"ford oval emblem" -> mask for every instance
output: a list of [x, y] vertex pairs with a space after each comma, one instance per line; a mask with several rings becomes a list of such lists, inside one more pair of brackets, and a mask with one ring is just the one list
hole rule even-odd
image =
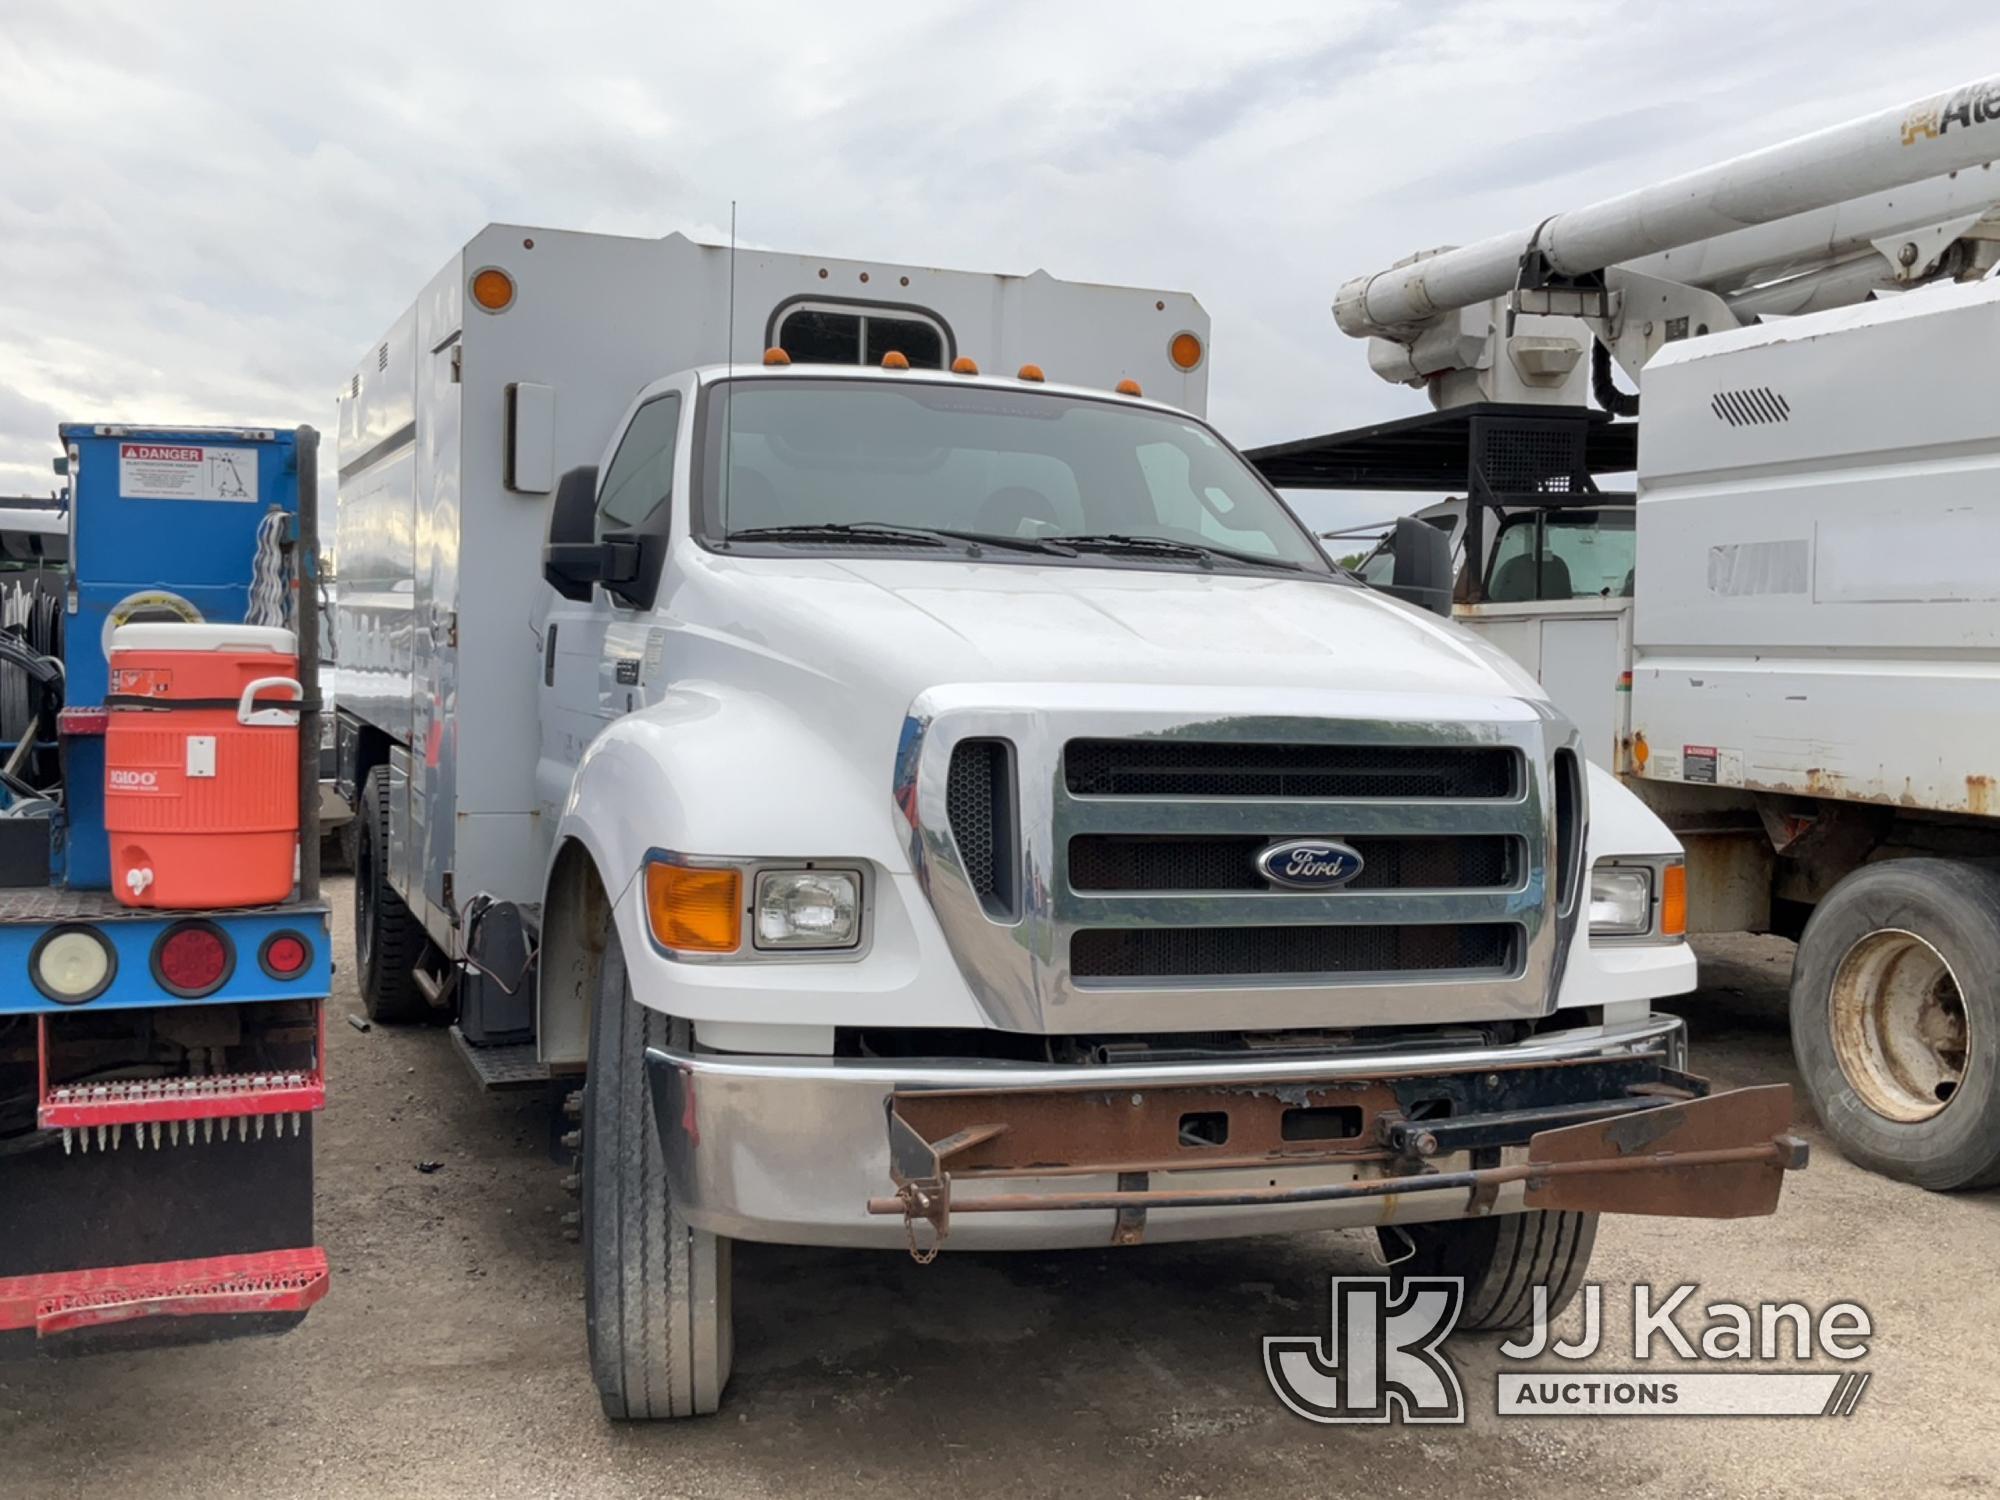
[[1361, 855], [1347, 844], [1330, 840], [1292, 840], [1265, 847], [1256, 857], [1255, 864], [1259, 871], [1276, 884], [1301, 889], [1325, 889], [1345, 886], [1360, 874], [1364, 865]]

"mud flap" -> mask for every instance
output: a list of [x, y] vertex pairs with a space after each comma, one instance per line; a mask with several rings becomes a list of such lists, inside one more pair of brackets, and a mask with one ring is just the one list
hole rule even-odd
[[[52, 1131], [43, 1147], [0, 1157], [0, 1277], [305, 1249], [313, 1245], [313, 1115], [306, 1115], [297, 1136], [273, 1130], [259, 1138], [141, 1148], [128, 1126], [118, 1149], [65, 1156]], [[303, 1310], [146, 1318], [72, 1329], [39, 1339], [32, 1329], [0, 1333], [0, 1359], [85, 1353], [144, 1345], [199, 1342], [286, 1330], [304, 1318]]]

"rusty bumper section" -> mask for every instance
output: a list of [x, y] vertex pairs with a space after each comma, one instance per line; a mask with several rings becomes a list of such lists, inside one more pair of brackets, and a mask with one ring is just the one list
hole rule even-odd
[[[1446, 1074], [1120, 1089], [1112, 1068], [1103, 1090], [942, 1090], [893, 1093], [886, 1104], [894, 1195], [869, 1199], [868, 1213], [904, 1217], [913, 1255], [927, 1262], [950, 1231], [952, 1213], [1109, 1209], [1116, 1213], [1112, 1244], [1140, 1243], [1148, 1210], [1324, 1202], [1420, 1193], [1463, 1192], [1468, 1215], [1487, 1211], [1503, 1183], [1523, 1182], [1527, 1207], [1699, 1217], [1755, 1217], [1775, 1210], [1785, 1172], [1806, 1165], [1806, 1143], [1789, 1134], [1792, 1089], [1778, 1084], [1710, 1096], [1706, 1081], [1667, 1067], [1654, 1057], [1630, 1057]], [[1155, 1187], [1153, 1176], [1178, 1170], [1353, 1165], [1354, 1181], [1301, 1186]], [[1116, 1176], [1116, 1191], [1003, 1193], [954, 1198], [955, 1182], [1065, 1175]], [[1464, 1153], [1464, 1170], [1438, 1171], [1432, 1160]], [[1502, 1163], [1505, 1148], [1526, 1146], [1526, 1159]]]

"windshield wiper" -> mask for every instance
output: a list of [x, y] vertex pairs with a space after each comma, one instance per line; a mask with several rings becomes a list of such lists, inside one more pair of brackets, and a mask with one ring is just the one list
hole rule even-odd
[[949, 542], [964, 542], [975, 556], [984, 547], [1049, 553], [1074, 557], [1075, 550], [1054, 539], [1026, 538], [957, 529], [907, 526], [871, 521], [847, 522], [792, 523], [751, 528], [729, 532], [728, 539], [797, 540], [863, 540], [885, 543], [914, 542], [944, 545]]
[[1291, 571], [1302, 571], [1302, 565], [1288, 560], [1266, 557], [1234, 549], [1158, 536], [1105, 533], [1101, 534], [1063, 534], [1047, 539], [1081, 550], [1114, 552], [1118, 551], [1187, 557], [1199, 561], [1203, 566], [1212, 567], [1217, 559]]

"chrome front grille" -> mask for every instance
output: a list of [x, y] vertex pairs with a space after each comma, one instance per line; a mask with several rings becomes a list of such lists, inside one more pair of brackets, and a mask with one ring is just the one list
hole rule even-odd
[[1520, 755], [1506, 747], [1270, 743], [1213, 741], [1074, 739], [1064, 747], [1065, 786], [1075, 796], [1274, 798], [1495, 798], [1513, 795], [1518, 785]]
[[[1280, 889], [1258, 868], [1257, 857], [1278, 835], [1085, 834], [1071, 838], [1068, 851], [1071, 888], [1080, 892], [1158, 891], [1177, 892], [1266, 891]], [[1460, 837], [1360, 837], [1344, 840], [1364, 861], [1361, 872], [1343, 888], [1352, 891], [1396, 889], [1496, 889], [1517, 885], [1524, 867], [1526, 840], [1510, 835], [1469, 835]]]
[[[1574, 731], [1543, 705], [1503, 699], [1438, 704], [1432, 717], [1371, 718], [1340, 695], [1213, 690], [1214, 712], [1160, 713], [1156, 690], [1050, 688], [1044, 701], [1001, 709], [978, 703], [971, 690], [939, 690], [920, 700], [905, 734], [896, 804], [911, 825], [913, 862], [963, 974], [996, 1026], [1050, 1033], [1248, 1030], [1538, 1018], [1552, 1009], [1573, 910], [1557, 907], [1557, 750], [1574, 748]], [[994, 910], [981, 799], [969, 798], [962, 745], [1006, 744], [1013, 796], [993, 838], [1018, 850], [1019, 903], [1005, 915]], [[1277, 887], [1258, 870], [1257, 856], [1274, 843], [1338, 839], [1363, 856], [1361, 874], [1337, 890]], [[1580, 851], [1581, 776], [1561, 786], [1565, 875]]]
[[1071, 971], [1080, 982], [1095, 980], [1186, 978], [1246, 979], [1262, 977], [1460, 973], [1488, 978], [1504, 977], [1513, 966], [1520, 927], [1504, 923], [1465, 924], [1292, 926], [1080, 929], [1071, 935]]

